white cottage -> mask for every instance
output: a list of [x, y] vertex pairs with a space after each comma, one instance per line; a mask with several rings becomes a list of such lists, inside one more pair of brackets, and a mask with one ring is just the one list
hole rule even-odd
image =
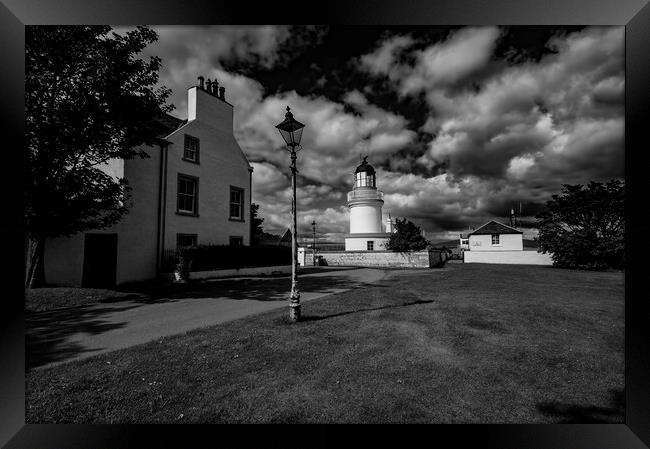
[[468, 248], [463, 253], [463, 259], [465, 263], [521, 264], [540, 265], [552, 265], [551, 255], [539, 253], [535, 250], [524, 250], [523, 243], [523, 232], [499, 222], [492, 220], [468, 235]]
[[468, 235], [468, 245], [470, 251], [523, 251], [523, 232], [494, 220], [493, 219]]
[[186, 121], [167, 115], [161, 119], [168, 129], [153, 147], [142, 147], [151, 157], [110, 161], [103, 170], [118, 178], [126, 178], [132, 189], [131, 195], [132, 205], [127, 215], [118, 223], [109, 228], [81, 233], [69, 237], [46, 240], [44, 262], [46, 283], [55, 285], [109, 287], [127, 282], [152, 279], [160, 274], [165, 256], [180, 247], [198, 244], [246, 245], [250, 243], [250, 215], [252, 168], [233, 135], [233, 106], [225, 100], [225, 88], [199, 77], [199, 85], [188, 88], [188, 108]]

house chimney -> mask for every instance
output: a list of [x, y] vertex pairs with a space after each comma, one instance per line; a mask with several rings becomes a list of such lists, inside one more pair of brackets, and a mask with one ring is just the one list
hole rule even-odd
[[215, 79], [212, 84], [212, 94], [216, 97], [218, 97], [218, 93], [219, 85], [218, 81]]
[[212, 83], [210, 79], [208, 78], [206, 81], [206, 91], [209, 93], [211, 93], [212, 87]]
[[204, 89], [204, 78], [203, 76], [199, 76], [198, 78], [199, 82], [199, 87], [200, 89]]
[[225, 88], [222, 86], [223, 87], [219, 87], [219, 97], [220, 99], [225, 101]]

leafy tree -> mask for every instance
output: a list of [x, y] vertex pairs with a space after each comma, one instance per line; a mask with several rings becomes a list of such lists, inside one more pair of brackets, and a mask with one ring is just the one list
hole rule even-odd
[[395, 222], [395, 232], [391, 235], [387, 243], [386, 248], [389, 250], [403, 252], [416, 251], [424, 249], [430, 244], [422, 235], [421, 229], [412, 222], [406, 219], [401, 219], [397, 218]]
[[101, 170], [102, 165], [114, 158], [149, 157], [139, 146], [152, 144], [163, 129], [156, 118], [174, 107], [165, 103], [171, 91], [163, 87], [156, 88], [160, 60], [157, 56], [145, 60], [135, 57], [145, 46], [157, 40], [157, 34], [144, 25], [119, 36], [108, 26], [27, 26], [26, 31], [26, 129], [27, 143], [26, 186], [26, 236], [28, 240], [26, 271], [26, 287], [41, 286], [44, 280], [43, 261], [44, 242], [47, 237], [69, 236], [86, 230], [104, 228], [116, 223], [128, 210], [129, 189], [126, 180], [113, 178]]
[[625, 264], [624, 181], [612, 180], [606, 183], [591, 182], [586, 186], [564, 184], [561, 194], [553, 196], [546, 204], [545, 210], [537, 215], [539, 232], [538, 239], [541, 253], [550, 253], [554, 266], [571, 268], [594, 269], [614, 268], [623, 269]]
[[251, 203], [251, 245], [258, 245], [264, 233], [262, 225], [264, 218], [259, 218], [258, 215], [259, 208], [259, 204]]

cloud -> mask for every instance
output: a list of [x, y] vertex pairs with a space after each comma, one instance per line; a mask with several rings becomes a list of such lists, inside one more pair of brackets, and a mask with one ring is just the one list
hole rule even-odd
[[[624, 88], [623, 55], [623, 28], [595, 28], [553, 40], [550, 45], [559, 53], [544, 57], [538, 62], [529, 62], [504, 69], [485, 81], [478, 91], [452, 92], [433, 88], [425, 96], [434, 113], [427, 121], [422, 129], [436, 136], [429, 144], [428, 151], [417, 161], [424, 166], [433, 166], [443, 160], [448, 161], [450, 171], [460, 176], [468, 174], [486, 177], [516, 176], [521, 173], [522, 160], [532, 161], [529, 155], [535, 154], [535, 166], [553, 180], [552, 175], [560, 175], [562, 163], [574, 170], [574, 179], [588, 180], [595, 176], [621, 176], [620, 165], [612, 162], [623, 154], [623, 112], [622, 105]], [[598, 168], [588, 162], [595, 159], [604, 166]]]
[[500, 34], [499, 29], [494, 27], [483, 27], [479, 28], [464, 28], [451, 33], [446, 40], [433, 44], [421, 50], [414, 50], [408, 54], [413, 63], [400, 63], [398, 57], [416, 42], [409, 36], [396, 36], [385, 41], [373, 52], [360, 57], [361, 68], [374, 75], [385, 75], [397, 85], [398, 92], [402, 95], [413, 95], [432, 88], [457, 83], [467, 76], [483, 68], [489, 61], [497, 39]]
[[415, 40], [408, 36], [395, 36], [383, 42], [374, 52], [361, 56], [360, 62], [365, 69], [376, 75], [389, 75], [393, 72], [397, 58], [400, 52], [414, 44]]
[[483, 28], [464, 28], [452, 34], [447, 40], [429, 47], [414, 54], [416, 61], [415, 65], [404, 70], [404, 75], [401, 81], [401, 93], [405, 95], [416, 93], [439, 86], [453, 84], [482, 68], [487, 64], [495, 47], [496, 41], [499, 36], [499, 29], [491, 27]]
[[[352, 186], [352, 175], [361, 155], [367, 155], [377, 170], [377, 186], [385, 192], [384, 214], [409, 218], [425, 229], [432, 240], [447, 239], [493, 218], [507, 220], [508, 210], [520, 202], [528, 222], [564, 183], [580, 183], [623, 176], [624, 134], [624, 36], [622, 27], [594, 27], [552, 37], [546, 45], [554, 52], [535, 60], [519, 59], [517, 63], [496, 58], [495, 51], [504, 30], [492, 27], [458, 29], [439, 42], [427, 43], [406, 34], [385, 38], [366, 54], [355, 56], [358, 70], [371, 79], [365, 84], [351, 85], [342, 97], [328, 98], [326, 91], [319, 95], [303, 95], [293, 90], [268, 93], [260, 82], [241, 73], [235, 73], [222, 63], [234, 58], [268, 67], [281, 63], [283, 48], [291, 36], [285, 27], [202, 28], [194, 34], [182, 28], [166, 27], [160, 41], [163, 60], [161, 82], [173, 88], [177, 115], [185, 117], [186, 92], [198, 74], [217, 80], [226, 88], [226, 99], [234, 105], [234, 134], [253, 166], [253, 201], [259, 203], [265, 230], [280, 233], [289, 227], [291, 189], [288, 154], [275, 125], [283, 120], [287, 104], [297, 119], [306, 124], [298, 160], [298, 232], [311, 234], [311, 220], [317, 220], [319, 234], [341, 241], [350, 221], [344, 195]], [[392, 104], [378, 101], [380, 89], [371, 80], [388, 81], [399, 101], [419, 105], [418, 130], [410, 116]], [[535, 230], [525, 229], [529, 237]]]
[[[172, 95], [169, 101], [176, 106], [175, 115], [184, 116], [186, 108], [186, 89], [195, 83], [199, 75], [212, 79], [215, 71], [223, 75], [225, 65], [234, 61], [251, 63], [267, 68], [271, 68], [282, 61], [280, 49], [290, 36], [290, 28], [286, 26], [233, 26], [227, 25], [205, 26], [166, 25], [152, 27], [159, 35], [159, 40], [145, 48], [142, 55], [146, 57], [154, 55], [161, 56], [162, 64], [159, 83], [172, 88]], [[233, 89], [242, 84], [258, 82], [231, 74], [228, 89]], [[126, 31], [132, 27], [115, 27], [118, 34]], [[232, 91], [240, 95], [240, 91]]]

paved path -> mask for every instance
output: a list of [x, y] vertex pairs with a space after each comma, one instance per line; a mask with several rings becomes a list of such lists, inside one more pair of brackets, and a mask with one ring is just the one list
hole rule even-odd
[[[46, 367], [67, 361], [79, 359], [207, 326], [213, 325], [282, 307], [287, 307], [290, 287], [290, 277], [276, 278], [246, 278], [206, 281], [198, 284], [197, 288], [168, 298], [155, 299], [150, 301], [134, 300], [98, 304], [31, 314], [27, 319], [28, 365], [32, 367]], [[301, 302], [375, 283], [384, 278], [386, 274], [384, 270], [367, 268], [351, 269], [331, 269], [311, 268], [299, 277]]]

